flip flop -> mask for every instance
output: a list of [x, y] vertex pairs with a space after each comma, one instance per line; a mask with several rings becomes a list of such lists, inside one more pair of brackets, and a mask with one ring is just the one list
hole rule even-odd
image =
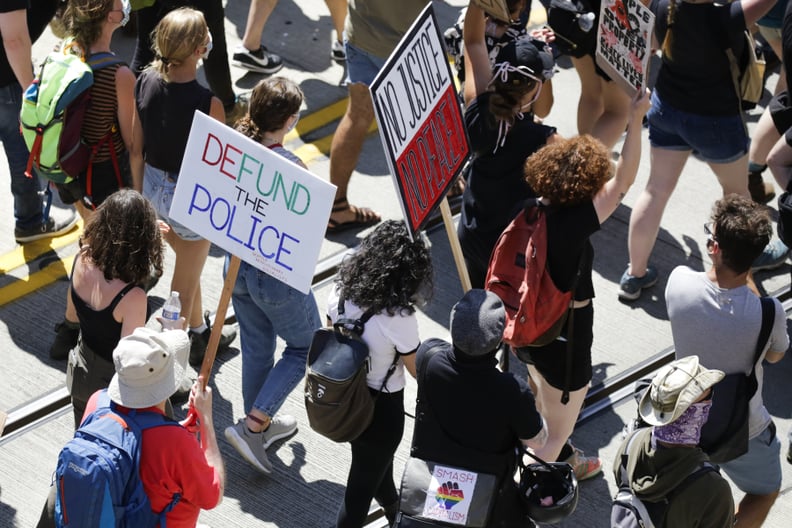
[[360, 228], [361, 229], [378, 223], [382, 220], [377, 213], [368, 208], [353, 206], [348, 203], [346, 198], [342, 198], [335, 201], [332, 211], [334, 213], [350, 210], [355, 213], [354, 219], [344, 222], [340, 222], [329, 218], [326, 233], [333, 234], [352, 229]]

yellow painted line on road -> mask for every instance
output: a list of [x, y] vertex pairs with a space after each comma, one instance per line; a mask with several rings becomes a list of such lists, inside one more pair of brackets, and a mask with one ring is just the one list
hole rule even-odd
[[[6, 286], [0, 288], [0, 306], [14, 301], [66, 276], [73, 262], [73, 255], [52, 262], [43, 269], [13, 282]], [[0, 257], [0, 274], [4, 274], [38, 258], [50, 251], [64, 247], [77, 241], [82, 231], [83, 224], [80, 219], [79, 229], [75, 229], [64, 235], [30, 243], [16, 248]], [[285, 136], [284, 143], [298, 144], [300, 137], [332, 123], [344, 116], [349, 99], [346, 97], [318, 110], [302, 117], [295, 128]], [[307, 165], [320, 157], [329, 155], [333, 134], [329, 134], [310, 143], [306, 143], [294, 148], [294, 153], [302, 159]], [[378, 129], [374, 121], [367, 132], [371, 133]]]
[[[329, 157], [333, 134], [330, 134], [313, 142], [304, 144], [292, 151], [307, 165], [308, 165], [320, 157]], [[378, 130], [376, 120], [374, 120], [366, 133], [369, 134]]]
[[0, 306], [10, 303], [68, 275], [73, 264], [74, 256], [73, 255], [56, 260], [41, 270], [31, 274], [24, 279], [20, 279], [4, 287], [0, 288]]
[[23, 245], [19, 245], [13, 250], [0, 256], [0, 274], [4, 274], [38, 258], [48, 252], [55, 249], [59, 249], [77, 241], [82, 231], [83, 223], [81, 219], [78, 222], [77, 227], [62, 235], [32, 242]]

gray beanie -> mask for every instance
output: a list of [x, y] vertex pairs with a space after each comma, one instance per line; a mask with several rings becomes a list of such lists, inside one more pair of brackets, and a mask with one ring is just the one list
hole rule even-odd
[[470, 356], [482, 356], [495, 350], [502, 340], [505, 324], [505, 311], [501, 299], [494, 293], [479, 289], [470, 289], [452, 309], [450, 319], [450, 329], [453, 345], [462, 352]]

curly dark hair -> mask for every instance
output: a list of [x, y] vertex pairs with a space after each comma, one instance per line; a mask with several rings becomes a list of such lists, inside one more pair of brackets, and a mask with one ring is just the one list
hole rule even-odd
[[426, 300], [431, 296], [433, 275], [433, 268], [430, 251], [422, 238], [418, 237], [411, 242], [406, 226], [402, 221], [389, 220], [382, 223], [362, 241], [357, 251], [345, 259], [339, 268], [337, 282], [341, 295], [361, 308], [379, 313], [384, 310], [391, 316], [399, 313], [410, 314], [415, 311], [414, 303], [419, 292]]
[[261, 142], [264, 132], [271, 132], [281, 129], [289, 118], [298, 113], [304, 97], [303, 93], [296, 83], [284, 77], [272, 77], [260, 81], [254, 88], [251, 94], [248, 113], [237, 122], [234, 128], [255, 141]]
[[85, 56], [90, 55], [90, 48], [101, 36], [105, 19], [114, 7], [115, 0], [70, 0], [63, 16], [64, 22], [68, 30], [69, 35], [73, 37]]
[[527, 159], [524, 166], [525, 179], [537, 195], [549, 199], [552, 205], [575, 205], [591, 199], [612, 175], [612, 164], [608, 150], [601, 142], [588, 135], [584, 135], [571, 138], [559, 140], [543, 147]]
[[157, 275], [161, 275], [163, 270], [163, 245], [156, 212], [150, 202], [139, 193], [131, 189], [121, 189], [108, 197], [97, 209], [86, 225], [79, 242], [81, 250], [97, 267], [101, 269], [106, 280], [119, 279], [126, 283], [139, 284], [146, 280], [153, 268]]
[[743, 273], [749, 270], [753, 262], [763, 251], [771, 239], [773, 230], [771, 220], [766, 208], [750, 199], [735, 194], [725, 196], [714, 203], [711, 218], [714, 226], [713, 237], [720, 247], [722, 263], [736, 273]]

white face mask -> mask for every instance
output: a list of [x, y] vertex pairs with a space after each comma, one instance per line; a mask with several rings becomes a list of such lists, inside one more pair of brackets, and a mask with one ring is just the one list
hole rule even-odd
[[120, 26], [125, 26], [128, 22], [130, 18], [131, 9], [131, 5], [129, 0], [122, 0], [122, 9], [123, 17], [120, 22]]
[[287, 132], [287, 133], [292, 131], [296, 126], [299, 121], [300, 117], [300, 115], [301, 114], [297, 113], [295, 119], [288, 129]]
[[213, 48], [213, 44], [211, 32], [208, 32], [208, 37], [209, 39], [204, 52], [201, 57], [205, 61], [208, 57]]

